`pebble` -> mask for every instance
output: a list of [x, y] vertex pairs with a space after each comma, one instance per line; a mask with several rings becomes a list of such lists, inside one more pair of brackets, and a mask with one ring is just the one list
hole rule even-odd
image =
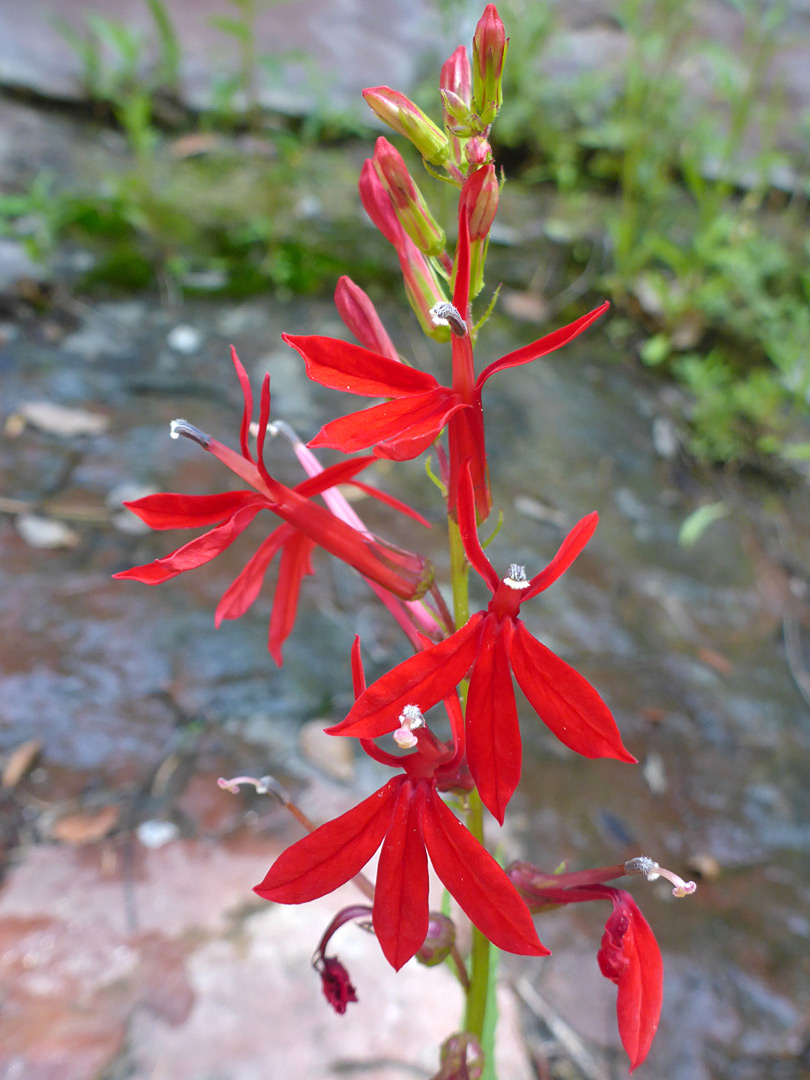
[[171, 349], [183, 355], [190, 355], [196, 352], [201, 348], [203, 341], [202, 333], [192, 326], [185, 324], [179, 324], [172, 329], [167, 336], [167, 342]]

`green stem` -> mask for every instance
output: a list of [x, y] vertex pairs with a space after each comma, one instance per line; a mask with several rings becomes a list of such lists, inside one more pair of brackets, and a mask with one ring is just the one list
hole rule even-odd
[[[490, 942], [482, 932], [473, 926], [471, 958], [464, 1028], [482, 1041], [483, 1037], [486, 1015], [490, 959]], [[448, 517], [448, 525], [453, 603], [455, 625], [459, 628], [465, 625], [469, 618], [468, 573], [469, 569], [458, 525], [452, 518]], [[467, 824], [473, 836], [483, 845], [483, 805], [476, 789], [468, 795], [468, 808]], [[459, 695], [465, 707], [468, 685], [466, 680], [459, 686]]]
[[[473, 926], [470, 973], [470, 983], [467, 995], [465, 1022], [465, 1030], [475, 1035], [479, 1042], [483, 1042], [488, 991], [490, 958], [491, 947], [488, 939], [477, 927]], [[478, 792], [474, 789], [469, 796], [468, 826], [473, 835], [483, 844], [483, 806]]]

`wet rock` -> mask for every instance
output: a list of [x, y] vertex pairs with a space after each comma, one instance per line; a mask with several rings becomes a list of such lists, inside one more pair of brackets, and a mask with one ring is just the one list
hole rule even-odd
[[27, 423], [45, 432], [68, 438], [83, 435], [100, 435], [109, 429], [109, 417], [99, 413], [80, 408], [63, 406], [54, 402], [37, 401], [21, 403], [18, 410]]
[[304, 757], [332, 779], [348, 783], [354, 778], [354, 759], [350, 739], [337, 739], [324, 733], [324, 728], [330, 722], [323, 720], [314, 720], [304, 724], [299, 731], [299, 745]]
[[77, 532], [63, 522], [32, 513], [19, 515], [15, 521], [15, 526], [20, 536], [30, 547], [53, 550], [63, 548], [74, 548], [80, 544], [81, 539]]
[[179, 324], [170, 331], [166, 339], [170, 348], [181, 355], [191, 355], [199, 351], [203, 343], [203, 336], [199, 329], [186, 324]]

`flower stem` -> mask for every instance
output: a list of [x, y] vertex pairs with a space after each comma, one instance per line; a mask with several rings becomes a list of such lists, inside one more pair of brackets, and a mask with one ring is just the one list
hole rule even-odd
[[[490, 942], [482, 932], [473, 926], [469, 984], [466, 990], [466, 1008], [464, 1028], [482, 1041], [485, 1025], [489, 977], [490, 955]], [[454, 618], [457, 629], [464, 626], [469, 618], [468, 574], [469, 568], [457, 523], [448, 514], [448, 526]], [[476, 789], [468, 795], [468, 807], [467, 824], [473, 836], [483, 845], [483, 805]], [[466, 680], [459, 686], [459, 697], [465, 707], [468, 684]]]
[[[472, 933], [470, 984], [467, 997], [464, 1029], [482, 1041], [485, 1024], [489, 977], [490, 953], [491, 949], [489, 940], [477, 927], [473, 926]], [[483, 844], [483, 806], [478, 792], [474, 789], [469, 796], [468, 826], [472, 834]]]

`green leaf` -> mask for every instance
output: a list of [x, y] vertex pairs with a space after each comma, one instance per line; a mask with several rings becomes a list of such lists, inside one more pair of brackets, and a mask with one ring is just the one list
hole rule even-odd
[[705, 505], [698, 508], [683, 521], [678, 534], [678, 542], [681, 547], [692, 547], [708, 527], [715, 522], [727, 516], [729, 509], [723, 501]]

